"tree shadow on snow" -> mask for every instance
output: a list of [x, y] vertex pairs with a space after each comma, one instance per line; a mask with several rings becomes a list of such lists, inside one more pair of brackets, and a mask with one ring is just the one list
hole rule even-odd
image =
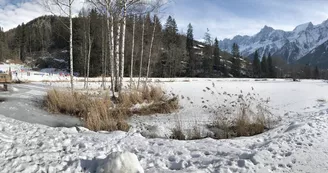
[[106, 159], [93, 158], [92, 160], [86, 160], [82, 159], [80, 160], [80, 164], [82, 168], [85, 172], [95, 173], [97, 169], [98, 166], [103, 165], [103, 163], [104, 163]]

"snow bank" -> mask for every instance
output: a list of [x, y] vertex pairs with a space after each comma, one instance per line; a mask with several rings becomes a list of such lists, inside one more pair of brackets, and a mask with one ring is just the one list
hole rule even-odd
[[[191, 79], [198, 81], [184, 82], [167, 82], [163, 84], [168, 90], [185, 97], [181, 102], [183, 107], [176, 115], [180, 116], [181, 121], [188, 123], [195, 121], [202, 122], [208, 121], [209, 115], [201, 109], [203, 99], [211, 101], [211, 94], [204, 94], [203, 87], [210, 87], [214, 81], [223, 99], [228, 99], [228, 95], [222, 96], [224, 92], [235, 94], [257, 93], [264, 98], [270, 98], [269, 105], [274, 109], [274, 115], [282, 116], [282, 120], [272, 129], [264, 133], [255, 136], [221, 140], [216, 140], [208, 138], [199, 140], [180, 141], [160, 138], [148, 139], [142, 136], [142, 127], [151, 131], [166, 133], [175, 125], [174, 115], [160, 115], [135, 117], [131, 120], [134, 124], [129, 132], [116, 131], [112, 132], [92, 132], [79, 127], [65, 128], [55, 128], [37, 124], [23, 122], [0, 115], [0, 172], [48, 172], [52, 173], [59, 172], [84, 172], [89, 173], [99, 171], [107, 172], [131, 171], [151, 173], [160, 172], [235, 172], [247, 173], [286, 172], [327, 172], [328, 168], [327, 162], [328, 158], [328, 102], [317, 102], [318, 98], [328, 100], [324, 93], [328, 91], [328, 84], [318, 80], [304, 80], [300, 82], [280, 81], [235, 81], [211, 79]], [[13, 86], [18, 89], [14, 96], [23, 100], [27, 100], [36, 95], [36, 91], [48, 89], [44, 85], [32, 83]], [[0, 106], [15, 110], [19, 107], [31, 107], [26, 111], [14, 116], [24, 117], [28, 114], [32, 114], [36, 120], [42, 116], [36, 115], [33, 107], [23, 102], [2, 102]], [[53, 83], [53, 86], [66, 86], [70, 83]], [[99, 87], [100, 83], [92, 84]], [[191, 100], [195, 104], [190, 105]], [[29, 91], [25, 87], [33, 91]]]

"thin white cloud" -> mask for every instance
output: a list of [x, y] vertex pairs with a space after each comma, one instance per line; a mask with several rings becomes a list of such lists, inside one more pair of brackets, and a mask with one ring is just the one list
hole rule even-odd
[[[3, 27], [5, 31], [6, 31], [15, 27], [19, 25], [19, 24], [26, 23], [34, 19], [43, 15], [47, 15], [52, 14], [44, 7], [42, 1], [44, 0], [37, 0], [21, 1], [21, 2], [14, 5], [15, 4], [10, 4], [4, 0], [0, 0], [0, 26]], [[78, 14], [78, 13], [83, 6], [83, 0], [75, 0], [73, 6], [73, 10], [72, 10], [74, 15]], [[63, 15], [58, 8], [53, 7], [52, 10], [55, 14], [59, 15]]]
[[[180, 0], [178, 0], [167, 7], [167, 11], [158, 15], [160, 15], [162, 23], [164, 23], [168, 15], [172, 15], [176, 20], [180, 31], [186, 32], [188, 23], [193, 24], [195, 39], [202, 39], [208, 27], [213, 38], [217, 37], [220, 39], [227, 38], [231, 38], [236, 35], [255, 35], [265, 24], [276, 29], [293, 30], [297, 25], [311, 21], [314, 24], [318, 24], [327, 19], [328, 17], [328, 1], [326, 0], [270, 0], [266, 1], [262, 0], [247, 0], [256, 4], [261, 8], [265, 9], [263, 14], [260, 13], [256, 16], [248, 17], [237, 12], [242, 9], [229, 10], [219, 6], [216, 3], [220, 1], [202, 0], [203, 2], [201, 6], [194, 7], [192, 3], [196, 1], [187, 0], [181, 5]], [[14, 5], [9, 3], [12, 0], [0, 0], [0, 26], [7, 30], [13, 28], [22, 23], [26, 23], [35, 18], [47, 14], [51, 14], [41, 5], [43, 0], [21, 0], [21, 2]], [[76, 15], [83, 5], [84, 0], [75, 0], [73, 7], [73, 12]], [[56, 14], [60, 14], [58, 8], [55, 10]], [[234, 1], [238, 2], [236, 0], [229, 0], [229, 2]], [[253, 14], [257, 14], [255, 9]], [[253, 8], [247, 6], [244, 8]]]
[[[186, 5], [182, 5], [178, 3], [172, 4], [170, 12], [166, 15], [171, 15], [175, 18], [180, 30], [186, 31], [188, 23], [192, 23], [194, 31], [194, 37], [197, 39], [202, 39], [208, 27], [212, 36], [221, 39], [234, 37], [236, 35], [253, 35], [260, 31], [265, 25], [270, 26], [276, 29], [280, 29], [288, 31], [293, 30], [297, 25], [311, 21], [314, 24], [318, 24], [328, 19], [328, 0], [322, 0], [274, 0], [267, 1], [261, 0], [243, 0], [257, 5], [256, 7], [246, 6], [244, 8], [252, 9], [255, 15], [252, 15], [244, 14], [237, 12], [245, 9], [235, 9], [231, 10], [222, 8], [218, 4], [219, 0], [217, 1], [206, 1], [201, 5], [195, 7], [193, 4]], [[235, 3], [241, 2], [236, 0], [232, 0], [228, 2]], [[261, 12], [258, 12], [258, 8], [262, 8]]]

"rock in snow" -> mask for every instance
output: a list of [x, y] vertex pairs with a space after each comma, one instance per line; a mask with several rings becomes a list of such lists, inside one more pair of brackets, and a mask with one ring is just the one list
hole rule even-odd
[[113, 152], [115, 153], [111, 153], [106, 159], [104, 159], [103, 163], [99, 165], [96, 172], [99, 173], [144, 173], [144, 171], [140, 164], [136, 155], [132, 153], [128, 152]]

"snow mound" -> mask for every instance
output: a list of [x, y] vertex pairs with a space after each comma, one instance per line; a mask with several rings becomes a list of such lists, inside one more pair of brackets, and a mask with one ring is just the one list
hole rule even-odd
[[136, 155], [132, 153], [128, 152], [112, 152], [107, 158], [103, 160], [103, 163], [99, 165], [96, 172], [99, 173], [144, 173], [144, 171], [140, 164]]

